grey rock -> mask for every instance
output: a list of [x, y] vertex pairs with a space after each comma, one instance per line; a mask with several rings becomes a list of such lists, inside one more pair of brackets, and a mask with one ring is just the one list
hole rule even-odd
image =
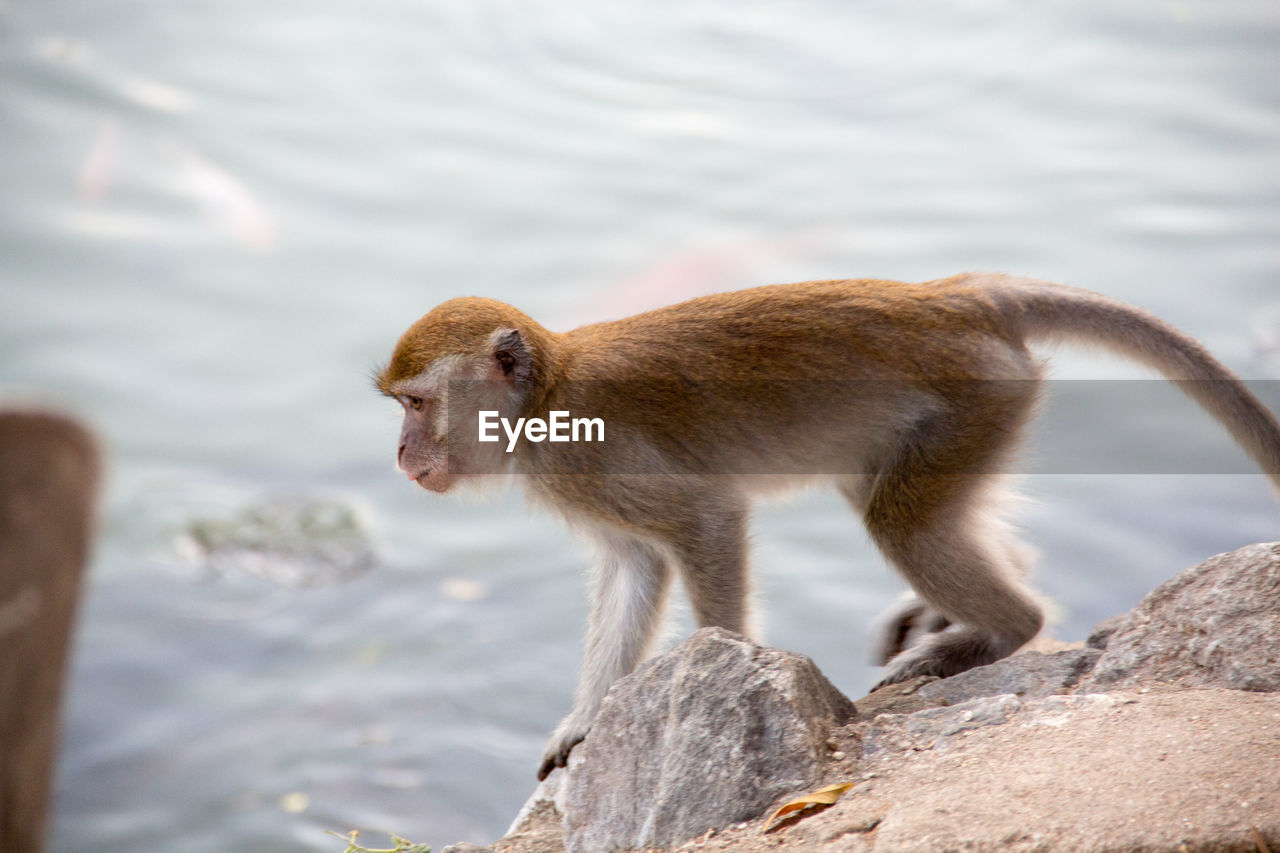
[[955, 746], [957, 736], [979, 729], [1016, 722], [1021, 726], [1059, 726], [1077, 712], [1114, 707], [1119, 701], [1108, 695], [1052, 695], [1026, 701], [1010, 694], [977, 698], [952, 706], [931, 709], [903, 715], [882, 715], [869, 725], [862, 741], [862, 758], [896, 761], [906, 752], [945, 751]]
[[1086, 640], [1085, 646], [1092, 649], [1105, 650], [1114, 633], [1127, 621], [1129, 613], [1121, 613], [1108, 618], [1099, 623], [1094, 627]]
[[672, 651], [650, 661], [612, 687], [587, 739], [572, 753], [562, 792], [566, 848], [572, 853], [671, 846], [710, 830], [757, 817], [783, 796], [819, 782], [827, 755], [828, 732], [857, 715], [852, 702], [838, 692], [807, 657], [755, 645], [743, 637], [718, 629], [703, 629]]
[[1022, 709], [1023, 703], [1012, 694], [973, 699], [954, 706], [929, 709], [906, 715], [888, 714], [878, 717], [867, 730], [862, 742], [862, 754], [865, 759], [885, 754], [946, 748], [955, 735], [978, 728], [1006, 723], [1011, 716]]
[[1156, 588], [1134, 608], [1115, 630], [1091, 676], [1081, 684], [1081, 691], [1098, 691], [1156, 681], [1196, 687], [1218, 687], [1267, 692], [1280, 690], [1280, 543], [1253, 545], [1211, 558]]
[[504, 835], [509, 836], [525, 829], [533, 813], [541, 806], [549, 806], [553, 808], [559, 813], [563, 812], [562, 799], [563, 781], [566, 774], [558, 772], [554, 772], [538, 785], [519, 811]]
[[943, 704], [940, 699], [923, 697], [920, 692], [923, 686], [939, 681], [935, 676], [922, 676], [907, 681], [886, 685], [854, 702], [860, 718], [870, 720], [882, 714], [906, 714]]
[[565, 848], [563, 818], [554, 801], [554, 793], [544, 790], [547, 783], [563, 777], [564, 772], [553, 772], [539, 787], [511, 828], [492, 848], [497, 853], [563, 853]]
[[988, 665], [975, 668], [948, 678], [926, 684], [918, 690], [919, 695], [927, 699], [936, 699], [947, 705], [954, 705], [976, 697], [1011, 694], [1024, 698], [1037, 698], [1050, 695], [1075, 686], [1083, 675], [1091, 670], [1103, 652], [1096, 649], [1072, 649], [1054, 653], [1024, 652]]
[[296, 588], [336, 585], [358, 578], [377, 563], [370, 539], [356, 509], [339, 499], [279, 496], [246, 506], [231, 518], [202, 518], [191, 521], [175, 543], [181, 553], [216, 576], [252, 576], [283, 587]]
[[440, 853], [490, 853], [491, 847], [484, 847], [466, 842], [459, 842], [448, 845], [440, 850]]

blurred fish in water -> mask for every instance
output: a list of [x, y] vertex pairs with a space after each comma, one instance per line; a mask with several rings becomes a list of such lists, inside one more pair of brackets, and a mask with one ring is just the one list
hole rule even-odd
[[181, 190], [197, 201], [217, 226], [229, 234], [238, 244], [253, 251], [268, 252], [277, 246], [277, 230], [273, 217], [243, 181], [187, 146], [172, 139], [166, 139], [163, 146], [173, 159], [177, 168], [176, 181]]
[[161, 113], [185, 113], [193, 107], [195, 99], [192, 94], [175, 86], [140, 75], [114, 69], [99, 62], [92, 46], [83, 40], [61, 35], [51, 35], [38, 40], [33, 47], [33, 54], [42, 60], [68, 68], [84, 70], [89, 73], [80, 78], [84, 83], [128, 103]]
[[632, 276], [610, 285], [604, 293], [570, 318], [578, 324], [631, 315], [698, 296], [768, 283], [770, 271], [778, 271], [777, 280], [791, 280], [785, 271], [822, 245], [822, 236], [815, 233], [802, 233], [775, 239], [702, 245], [666, 258]]
[[34, 55], [46, 61], [74, 66], [80, 66], [87, 65], [94, 57], [94, 52], [87, 43], [79, 39], [61, 35], [50, 35], [37, 40], [33, 47]]
[[[172, 170], [161, 178], [197, 204], [212, 223], [242, 247], [255, 252], [270, 252], [278, 244], [278, 230], [273, 216], [244, 181], [185, 144], [166, 136], [159, 141], [160, 157], [140, 155], [137, 149], [156, 146], [154, 140], [143, 140], [126, 151], [124, 130], [118, 117], [109, 116], [101, 120], [75, 178], [78, 196], [92, 202], [102, 202], [121, 185], [127, 161]], [[38, 40], [33, 51], [37, 57], [84, 74], [85, 83], [107, 91], [120, 102], [162, 113], [181, 113], [193, 108], [196, 98], [182, 89], [144, 76], [112, 69], [98, 62], [90, 44], [60, 35]], [[76, 229], [110, 237], [154, 239], [167, 232], [162, 224], [134, 214], [113, 210], [73, 213], [71, 223]]]
[[87, 155], [81, 165], [77, 181], [77, 188], [80, 196], [92, 201], [98, 201], [104, 198], [118, 179], [120, 156], [120, 134], [118, 121], [109, 117], [102, 120]]
[[[177, 239], [183, 224], [162, 221], [159, 217], [122, 209], [117, 197], [126, 185], [137, 182], [139, 167], [160, 170], [154, 180], [195, 204], [210, 225], [241, 247], [256, 253], [267, 253], [278, 246], [278, 230], [273, 215], [241, 179], [184, 144], [166, 136], [160, 140], [129, 140], [116, 117], [103, 118], [75, 177], [78, 195], [95, 206], [71, 211], [68, 224], [77, 231], [114, 239], [154, 240]], [[133, 181], [128, 181], [130, 171], [134, 171]]]
[[179, 88], [144, 77], [132, 75], [118, 75], [112, 82], [118, 93], [131, 102], [158, 112], [167, 113], [187, 112], [193, 106], [194, 100], [193, 96]]
[[1261, 311], [1254, 320], [1251, 359], [1257, 369], [1269, 375], [1280, 368], [1280, 302], [1276, 302]]

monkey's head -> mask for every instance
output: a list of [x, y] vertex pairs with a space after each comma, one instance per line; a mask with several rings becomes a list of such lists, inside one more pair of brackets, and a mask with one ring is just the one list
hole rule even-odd
[[511, 460], [499, 444], [478, 442], [477, 416], [480, 410], [497, 410], [500, 417], [516, 417], [536, 387], [544, 381], [549, 333], [519, 310], [496, 300], [466, 297], [448, 300], [414, 323], [398, 340], [389, 363], [374, 375], [377, 390], [402, 404], [404, 415], [397, 453], [398, 468], [424, 488], [438, 492], [448, 491], [462, 476], [502, 472]]

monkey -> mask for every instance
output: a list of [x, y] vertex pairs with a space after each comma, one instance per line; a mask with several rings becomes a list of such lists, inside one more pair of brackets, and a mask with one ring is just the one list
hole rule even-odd
[[[1031, 556], [997, 509], [1012, 456], [1039, 404], [1045, 365], [1027, 346], [1036, 342], [1075, 342], [1100, 347], [1159, 371], [1217, 419], [1280, 489], [1280, 423], [1240, 380], [1193, 339], [1147, 312], [1087, 290], [1008, 274], [970, 273], [919, 284], [874, 280], [837, 280], [766, 286], [702, 297], [627, 318], [554, 333], [502, 301], [475, 297], [454, 298], [429, 311], [398, 339], [389, 362], [373, 376], [377, 389], [404, 407], [396, 464], [412, 481], [438, 494], [494, 474], [516, 474], [533, 503], [557, 513], [596, 545], [583, 664], [571, 711], [554, 730], [537, 772], [540, 781], [567, 762], [571, 750], [586, 736], [609, 686], [644, 660], [674, 575], [681, 577], [698, 624], [752, 635], [745, 526], [752, 497], [814, 481], [834, 486], [861, 518], [873, 543], [913, 590], [882, 626], [877, 661], [887, 666], [877, 687], [921, 676], [946, 677], [1011, 655], [1041, 631], [1044, 612], [1024, 580]], [[550, 418], [556, 411], [602, 420], [603, 442], [481, 441], [477, 420]]]

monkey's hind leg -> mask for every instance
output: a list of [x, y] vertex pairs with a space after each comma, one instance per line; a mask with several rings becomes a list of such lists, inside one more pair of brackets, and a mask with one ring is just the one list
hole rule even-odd
[[[882, 666], [904, 651], [924, 641], [931, 635], [947, 629], [953, 624], [948, 617], [932, 607], [913, 591], [908, 591], [877, 617], [869, 632], [871, 662]], [[987, 527], [981, 534], [984, 541], [1003, 545], [1008, 566], [1013, 568], [1012, 578], [1023, 579], [1034, 562], [1034, 550], [1019, 540], [1011, 526], [1002, 522], [993, 505], [980, 521]], [[862, 508], [853, 492], [846, 490], [846, 494], [855, 507]], [[996, 491], [989, 485], [989, 491]], [[992, 504], [1000, 503], [993, 499]]]
[[[904, 605], [898, 627], [919, 628], [917, 621], [931, 621], [933, 629], [912, 645], [897, 649], [878, 687], [922, 675], [945, 677], [1004, 658], [1038, 634], [1045, 618], [1033, 595], [1020, 582], [1027, 553], [994, 510], [998, 497], [995, 470], [1004, 449], [1016, 438], [1017, 418], [1000, 425], [973, 421], [974, 410], [960, 410], [916, 430], [892, 463], [877, 478], [865, 508], [866, 526], [879, 547], [910, 584], [921, 601]], [[898, 642], [904, 645], [909, 641], [904, 630]]]

